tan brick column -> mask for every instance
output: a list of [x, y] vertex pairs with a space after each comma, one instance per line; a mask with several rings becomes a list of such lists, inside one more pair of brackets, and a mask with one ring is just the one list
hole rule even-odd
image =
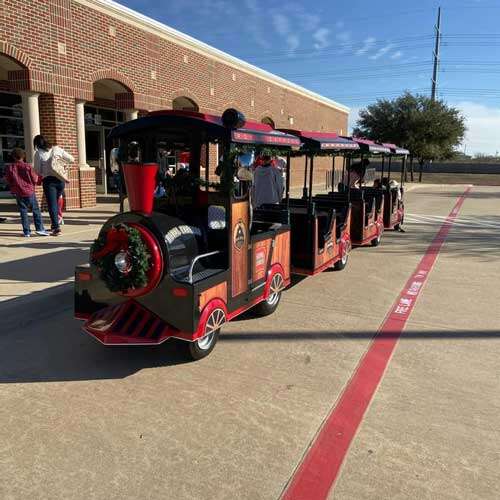
[[40, 134], [40, 123], [38, 93], [30, 92], [21, 92], [23, 113], [24, 135], [26, 158], [28, 163], [32, 163], [34, 153], [33, 140], [36, 135]]
[[96, 202], [96, 191], [95, 168], [91, 167], [87, 164], [86, 153], [85, 120], [85, 116], [84, 109], [85, 101], [77, 100], [76, 103], [76, 125], [77, 141], [80, 190], [80, 206], [83, 208], [95, 206]]

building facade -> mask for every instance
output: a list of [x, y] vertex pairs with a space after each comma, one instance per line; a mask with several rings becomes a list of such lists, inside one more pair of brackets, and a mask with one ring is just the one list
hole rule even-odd
[[[32, 138], [40, 132], [53, 143], [62, 146], [78, 160], [70, 172], [70, 183], [66, 190], [66, 208], [88, 207], [95, 204], [96, 194], [108, 192], [107, 162], [110, 146], [107, 142], [107, 132], [115, 125], [154, 110], [165, 109], [187, 109], [219, 114], [229, 107], [236, 107], [250, 119], [262, 121], [278, 127], [347, 133], [348, 108], [242, 61], [109, 0], [0, 0], [0, 168], [14, 146], [26, 148], [28, 160], [32, 158]], [[320, 182], [325, 181], [321, 169], [329, 168], [326, 162], [320, 163], [317, 175]], [[292, 180], [299, 180], [301, 167], [297, 165]]]

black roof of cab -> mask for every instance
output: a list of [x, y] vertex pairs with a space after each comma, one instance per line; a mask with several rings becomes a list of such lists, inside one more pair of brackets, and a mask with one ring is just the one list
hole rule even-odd
[[180, 132], [186, 130], [197, 131], [203, 134], [206, 140], [213, 141], [229, 138], [232, 142], [246, 144], [261, 144], [281, 147], [300, 148], [301, 142], [298, 137], [276, 130], [266, 124], [246, 120], [241, 128], [230, 129], [223, 124], [222, 117], [189, 111], [168, 110], [154, 112], [146, 116], [117, 126], [110, 131], [110, 138], [117, 138], [143, 132], [153, 128], [161, 128], [176, 129]]

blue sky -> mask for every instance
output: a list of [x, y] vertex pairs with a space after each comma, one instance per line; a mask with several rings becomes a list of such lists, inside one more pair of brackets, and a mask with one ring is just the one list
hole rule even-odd
[[299, 0], [283, 2], [259, 0], [170, 0], [164, 3], [153, 0], [119, 0], [125, 5], [231, 54], [295, 82], [352, 108], [351, 122], [355, 122], [358, 110], [380, 97], [395, 97], [405, 90], [430, 94], [434, 28], [438, 4], [442, 7], [442, 26], [443, 38], [438, 96], [462, 110], [467, 119], [468, 131], [464, 147], [468, 153], [494, 153], [500, 149], [500, 0], [423, 0], [416, 2], [389, 0], [318, 0], [314, 2]]

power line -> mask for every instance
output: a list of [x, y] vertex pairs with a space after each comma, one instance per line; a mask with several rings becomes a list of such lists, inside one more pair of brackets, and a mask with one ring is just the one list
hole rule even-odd
[[[291, 52], [296, 56], [304, 55], [313, 56], [319, 56], [351, 50], [361, 49], [366, 46], [366, 40], [341, 42], [337, 47], [328, 46], [323, 49], [309, 48], [290, 50], [291, 49], [275, 50], [259, 50], [259, 52], [239, 52], [239, 57], [246, 57], [254, 59], [266, 59], [281, 56], [288, 56]], [[369, 43], [368, 50], [372, 51], [380, 46], [393, 45], [395, 49], [415, 46], [414, 42], [418, 42], [435, 40], [435, 35], [416, 35], [392, 39], [387, 39], [374, 40]], [[450, 40], [449, 44], [455, 45], [458, 42], [462, 44], [476, 43], [483, 44], [490, 39], [494, 41], [500, 41], [500, 34], [477, 34], [471, 33], [445, 34], [441, 33], [440, 37], [443, 43]], [[419, 47], [423, 46], [420, 43]]]
[[[360, 74], [371, 73], [378, 71], [384, 71], [382, 72], [393, 71], [397, 72], [406, 69], [429, 67], [433, 63], [430, 61], [420, 61], [413, 63], [406, 63], [396, 64], [380, 65], [376, 67], [370, 66], [361, 66], [358, 68], [350, 68], [342, 70], [341, 75], [352, 76], [356, 76]], [[326, 72], [319, 72], [315, 71], [302, 73], [291, 73], [287, 72], [287, 75], [292, 76], [315, 75], [319, 76], [324, 75], [339, 75], [339, 71], [331, 70]]]

